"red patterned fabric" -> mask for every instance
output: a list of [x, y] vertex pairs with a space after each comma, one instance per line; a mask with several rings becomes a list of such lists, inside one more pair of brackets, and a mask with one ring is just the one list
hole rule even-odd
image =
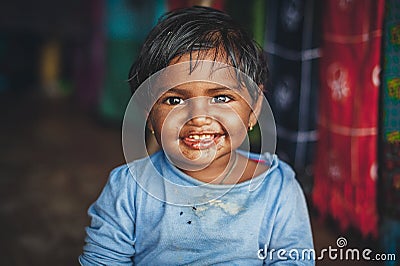
[[359, 229], [364, 236], [370, 235], [377, 236], [376, 186], [377, 168], [377, 137], [379, 80], [381, 49], [382, 26], [384, 11], [384, 0], [328, 0], [324, 3], [322, 12], [323, 26], [322, 57], [320, 61], [320, 86], [319, 137], [315, 167], [315, 180], [313, 194], [313, 202], [315, 206], [323, 216], [330, 215], [339, 222], [340, 227], [344, 230], [351, 226]]

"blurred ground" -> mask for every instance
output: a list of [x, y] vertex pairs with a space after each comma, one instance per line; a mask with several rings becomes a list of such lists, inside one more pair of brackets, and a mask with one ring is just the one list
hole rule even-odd
[[[110, 170], [116, 166], [124, 163], [119, 127], [109, 127], [81, 108], [76, 106], [72, 99], [46, 99], [38, 94], [26, 94], [20, 93], [16, 95], [0, 94], [0, 101], [0, 265], [77, 265], [77, 258], [83, 248], [84, 228], [89, 222], [86, 211], [90, 204], [95, 200], [106, 181]], [[312, 221], [315, 245], [317, 252], [329, 246], [336, 248], [336, 239], [342, 235], [331, 225], [321, 222], [313, 214]], [[369, 240], [363, 240], [353, 234], [345, 235], [351, 248], [366, 247], [377, 251], [376, 242]], [[317, 261], [317, 265], [382, 265], [375, 262], [330, 260]]]

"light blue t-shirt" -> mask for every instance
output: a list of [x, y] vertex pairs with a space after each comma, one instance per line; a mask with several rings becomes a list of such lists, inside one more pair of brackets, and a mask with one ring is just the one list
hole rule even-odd
[[[275, 155], [265, 154], [261, 156], [250, 154], [250, 158], [262, 159], [270, 167], [267, 172], [250, 180], [234, 185], [207, 185], [185, 174], [170, 163], [164, 153], [161, 151], [149, 157], [118, 167], [111, 172], [109, 180], [96, 202], [90, 207], [88, 212], [92, 219], [91, 224], [86, 230], [87, 235], [83, 253], [79, 258], [81, 265], [258, 265], [266, 264], [303, 265], [315, 265], [312, 254], [313, 244], [307, 207], [303, 193], [290, 167], [278, 159]], [[200, 194], [190, 190], [203, 184]], [[168, 182], [183, 186], [170, 188]], [[206, 200], [201, 202], [200, 195]], [[188, 190], [191, 193], [180, 193]], [[151, 192], [152, 186], [157, 188]], [[161, 174], [164, 179], [158, 179]]]

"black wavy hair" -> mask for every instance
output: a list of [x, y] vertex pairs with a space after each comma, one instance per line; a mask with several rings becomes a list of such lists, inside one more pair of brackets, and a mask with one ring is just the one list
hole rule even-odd
[[[268, 71], [265, 57], [263, 51], [260, 47], [241, 26], [240, 26], [227, 14], [221, 11], [207, 7], [193, 6], [193, 7], [174, 10], [161, 17], [158, 23], [151, 31], [147, 37], [142, 47], [139, 55], [136, 61], [132, 66], [129, 73], [129, 82], [132, 93], [134, 93], [141, 83], [153, 74], [169, 65], [174, 58], [194, 51], [215, 49], [215, 60], [219, 54], [226, 56], [226, 61], [234, 67], [239, 69], [247, 75], [258, 85], [265, 84]], [[200, 60], [201, 53], [197, 53], [196, 60]]]

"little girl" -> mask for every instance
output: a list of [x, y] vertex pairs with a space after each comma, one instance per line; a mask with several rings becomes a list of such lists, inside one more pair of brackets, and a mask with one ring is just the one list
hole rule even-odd
[[[263, 105], [267, 105], [262, 93], [267, 71], [262, 51], [248, 35], [225, 13], [205, 7], [193, 7], [174, 11], [165, 15], [150, 33], [135, 64], [131, 68], [129, 79], [130, 85], [136, 99], [135, 107], [144, 110], [147, 129], [152, 133], [160, 148], [157, 152], [114, 169], [101, 195], [88, 211], [92, 219], [91, 224], [87, 229], [86, 245], [79, 261], [81, 265], [223, 265], [257, 265], [279, 263], [290, 265], [314, 265], [313, 245], [308, 213], [303, 193], [290, 167], [270, 153], [255, 154], [248, 151], [247, 131], [251, 131], [257, 123], [262, 124]], [[141, 148], [124, 143], [125, 154]], [[131, 114], [128, 107], [125, 119]], [[129, 131], [124, 131], [124, 136], [130, 136]]]

